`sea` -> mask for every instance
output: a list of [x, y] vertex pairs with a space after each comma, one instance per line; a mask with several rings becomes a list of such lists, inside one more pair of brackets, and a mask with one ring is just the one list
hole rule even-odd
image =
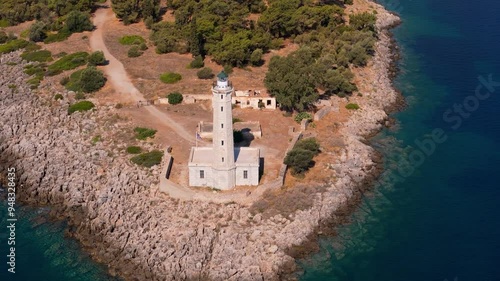
[[[361, 204], [352, 215], [348, 223], [336, 229], [337, 236], [320, 238], [320, 250], [309, 257], [298, 261], [301, 272], [298, 279], [307, 281], [500, 281], [500, 275], [500, 15], [500, 0], [459, 1], [455, 0], [382, 0], [379, 2], [402, 17], [402, 23], [392, 31], [402, 57], [397, 64], [399, 72], [394, 82], [396, 88], [401, 91], [408, 104], [403, 111], [393, 114], [397, 124], [383, 131], [371, 140], [373, 146], [385, 156], [385, 171], [371, 191], [365, 193]], [[119, 279], [109, 276], [105, 265], [94, 262], [81, 248], [76, 241], [65, 236], [66, 223], [47, 220], [48, 209], [18, 206], [16, 228], [16, 274], [8, 273], [7, 216], [6, 201], [0, 203], [0, 280], [39, 281], [51, 280], [106, 281]]]
[[337, 229], [338, 235], [332, 238], [320, 238], [320, 252], [299, 262], [302, 269], [301, 281], [494, 281], [500, 280], [500, 42], [500, 0], [459, 1], [455, 0], [385, 0], [380, 3], [401, 16], [402, 23], [392, 31], [400, 50], [399, 73], [393, 82], [406, 98], [407, 108], [392, 115], [398, 122], [393, 128], [386, 129], [372, 140], [373, 146], [385, 156], [385, 171], [371, 192], [365, 194], [362, 203], [350, 218], [349, 223]]

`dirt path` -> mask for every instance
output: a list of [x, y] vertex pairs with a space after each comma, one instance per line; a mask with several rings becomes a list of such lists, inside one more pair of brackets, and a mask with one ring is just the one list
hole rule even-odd
[[[115, 18], [115, 16], [108, 1], [103, 7], [96, 10], [94, 18], [94, 25], [97, 27], [90, 37], [90, 46], [93, 51], [102, 51], [109, 62], [109, 64], [104, 67], [104, 72], [106, 73], [108, 80], [116, 91], [122, 95], [124, 102], [133, 102], [144, 101], [145, 99], [141, 92], [133, 85], [122, 63], [111, 54], [104, 43], [103, 32], [103, 27], [106, 22]], [[177, 135], [191, 143], [195, 143], [194, 134], [188, 133], [183, 127], [178, 124], [167, 114], [159, 110], [154, 106], [146, 106], [142, 109], [150, 114], [152, 118], [160, 121], [174, 131]]]

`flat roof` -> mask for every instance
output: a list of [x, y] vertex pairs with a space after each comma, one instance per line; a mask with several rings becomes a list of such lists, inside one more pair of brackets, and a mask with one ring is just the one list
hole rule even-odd
[[260, 157], [260, 150], [257, 148], [242, 147], [240, 148], [236, 148], [234, 149], [235, 155], [235, 161], [237, 166], [240, 165], [259, 165]]
[[[237, 166], [244, 165], [259, 165], [260, 159], [260, 150], [257, 148], [242, 147], [240, 148], [235, 148], [234, 151], [235, 161]], [[191, 149], [189, 165], [196, 165], [211, 166], [214, 158], [214, 151], [212, 147], [194, 147]]]

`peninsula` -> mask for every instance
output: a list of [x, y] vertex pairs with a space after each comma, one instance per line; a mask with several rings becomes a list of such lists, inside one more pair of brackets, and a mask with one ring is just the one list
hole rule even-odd
[[[68, 221], [69, 231], [95, 259], [108, 265], [110, 274], [133, 280], [296, 280], [295, 258], [314, 250], [317, 234], [325, 232], [322, 226], [337, 223], [379, 173], [381, 160], [365, 140], [389, 123], [388, 115], [401, 97], [391, 86], [392, 44], [389, 31], [400, 19], [377, 4], [367, 0], [341, 1], [166, 1], [137, 1], [137, 7], [123, 0], [103, 3], [96, 1], [69, 1], [63, 5], [32, 5], [37, 14], [7, 12], [19, 8], [13, 0], [0, 4], [0, 23], [5, 26], [0, 33], [0, 171], [15, 167], [18, 181], [16, 195], [19, 203], [50, 206], [54, 217]], [[7, 173], [0, 172], [0, 180], [7, 181]]]

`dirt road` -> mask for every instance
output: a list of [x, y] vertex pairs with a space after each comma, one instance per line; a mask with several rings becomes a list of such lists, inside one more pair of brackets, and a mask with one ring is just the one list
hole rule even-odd
[[[104, 54], [109, 63], [104, 67], [104, 71], [107, 76], [108, 80], [116, 91], [121, 94], [123, 98], [122, 102], [132, 102], [145, 101], [145, 99], [141, 92], [135, 87], [128, 75], [122, 63], [110, 53], [105, 44], [103, 36], [103, 27], [107, 21], [115, 19], [115, 16], [108, 1], [103, 7], [96, 10], [93, 22], [96, 28], [90, 37], [90, 46], [93, 51], [103, 51]], [[154, 106], [146, 106], [141, 108], [153, 118], [159, 120], [174, 131], [177, 135], [191, 143], [195, 143], [194, 133], [188, 133], [183, 127], [178, 124], [166, 113], [159, 110]]]

